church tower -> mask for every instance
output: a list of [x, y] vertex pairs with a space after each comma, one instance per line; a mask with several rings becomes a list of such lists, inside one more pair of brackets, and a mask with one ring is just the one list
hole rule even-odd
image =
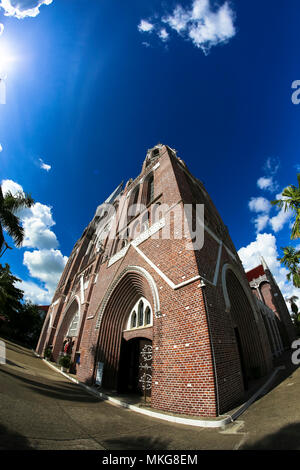
[[187, 166], [174, 149], [159, 143], [147, 151], [140, 173], [137, 177], [118, 187], [111, 197], [98, 207], [93, 219], [75, 244], [56, 291], [46, 319], [37, 350], [41, 355], [47, 345], [52, 347], [53, 360], [57, 360], [67, 346], [78, 381], [91, 384], [99, 383], [105, 392], [146, 394], [152, 408], [168, 412], [198, 416], [217, 416], [231, 409], [242, 400], [252, 380], [265, 375], [272, 369], [272, 354], [265, 328], [240, 260], [227, 228], [201, 181], [192, 175]]

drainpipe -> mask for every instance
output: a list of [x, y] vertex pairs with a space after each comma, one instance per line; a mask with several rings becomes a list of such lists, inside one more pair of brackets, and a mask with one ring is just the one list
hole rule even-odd
[[208, 306], [206, 297], [205, 290], [206, 285], [202, 278], [199, 286], [202, 288], [202, 293], [204, 301], [206, 313], [209, 332], [210, 342], [212, 355], [214, 372], [215, 377], [216, 395], [217, 412], [217, 416], [221, 415], [220, 414], [219, 397], [218, 383], [217, 372], [215, 357], [214, 347], [212, 338], [212, 334], [209, 316], [208, 310]]

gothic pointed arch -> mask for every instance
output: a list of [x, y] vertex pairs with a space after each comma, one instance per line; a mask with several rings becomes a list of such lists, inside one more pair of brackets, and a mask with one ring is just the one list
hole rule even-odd
[[[127, 328], [130, 313], [133, 311], [135, 305], [137, 304], [136, 315], [136, 321], [138, 322], [140, 302], [141, 297], [146, 299], [151, 307], [152, 311], [157, 315], [160, 307], [158, 292], [155, 282], [151, 275], [144, 268], [137, 266], [127, 266], [111, 285], [106, 295], [101, 304], [96, 325], [99, 329], [99, 333], [96, 360], [104, 363], [103, 382], [104, 387], [113, 389], [117, 388], [121, 345], [123, 334]], [[145, 331], [139, 327], [139, 333], [140, 337], [149, 337], [149, 329], [152, 330], [152, 325], [145, 325]]]
[[230, 264], [224, 264], [222, 272], [222, 285], [226, 308], [226, 312], [230, 314], [233, 331], [238, 355], [239, 355], [241, 371], [244, 383], [244, 388], [248, 388], [250, 380], [257, 378], [266, 374], [269, 368], [270, 352], [267, 350], [262, 330], [263, 329], [262, 320], [258, 315], [254, 302], [254, 297], [249, 287], [248, 289], [242, 276], [238, 269], [234, 266]]

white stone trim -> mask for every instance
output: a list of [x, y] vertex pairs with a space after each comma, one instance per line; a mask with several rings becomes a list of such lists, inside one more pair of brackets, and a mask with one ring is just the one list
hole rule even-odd
[[269, 282], [266, 275], [265, 274], [258, 277], [259, 278], [254, 279], [250, 282], [250, 286], [253, 287], [258, 288], [262, 282]]
[[241, 275], [240, 271], [232, 264], [226, 263], [222, 269], [222, 286], [226, 309], [225, 307], [225, 312], [230, 312], [231, 306], [230, 300], [228, 294], [226, 282], [226, 273], [229, 268], [235, 275], [240, 283], [249, 302], [253, 312], [256, 323], [258, 323], [258, 317], [257, 308], [254, 301], [254, 297], [250, 289], [249, 284], [246, 285], [244, 280]]
[[129, 244], [123, 248], [109, 259], [108, 266], [109, 267], [113, 264], [118, 261], [125, 256], [129, 248], [130, 244]]
[[83, 277], [83, 273], [80, 277], [80, 290], [81, 304], [85, 303], [84, 302], [84, 288]]
[[158, 318], [161, 316], [160, 309], [160, 303], [158, 290], [155, 281], [151, 275], [146, 269], [139, 266], [127, 266], [113, 282], [112, 282], [107, 290], [101, 303], [95, 328], [97, 329], [100, 328], [101, 323], [104, 312], [108, 302], [112, 294], [117, 287], [119, 283], [126, 274], [132, 272], [136, 272], [140, 274], [145, 277], [148, 282], [150, 286], [153, 298], [154, 310], [155, 317]]
[[[126, 329], [123, 331], [134, 331], [140, 329], [148, 328], [153, 326], [153, 315], [151, 305], [149, 301], [143, 296], [138, 299], [138, 300], [135, 304], [130, 313], [128, 317]], [[143, 314], [143, 325], [138, 326], [139, 312], [139, 307], [141, 301], [143, 304], [144, 309]], [[150, 309], [150, 323], [148, 324], [144, 324], [145, 318], [145, 314], [147, 307]], [[136, 322], [137, 326], [133, 327], [131, 327], [131, 320], [133, 313], [136, 313]]]
[[165, 226], [165, 219], [163, 218], [157, 222], [152, 225], [146, 230], [143, 232], [136, 238], [131, 242], [131, 245], [135, 247], [142, 243], [144, 241], [149, 238], [156, 233], [162, 228]]
[[222, 252], [223, 243], [222, 242], [219, 244], [219, 248], [218, 253], [216, 266], [213, 281], [213, 285], [217, 285], [218, 276], [220, 267], [221, 256]]

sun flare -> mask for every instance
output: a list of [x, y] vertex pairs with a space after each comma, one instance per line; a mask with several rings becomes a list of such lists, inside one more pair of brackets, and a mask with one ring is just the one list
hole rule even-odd
[[13, 66], [13, 65], [16, 61], [16, 55], [15, 53], [9, 45], [5, 43], [0, 39], [0, 74], [6, 74], [12, 70]]

